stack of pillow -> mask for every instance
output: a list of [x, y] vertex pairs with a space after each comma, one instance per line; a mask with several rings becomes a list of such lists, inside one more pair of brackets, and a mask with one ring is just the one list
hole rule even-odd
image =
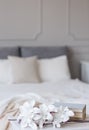
[[54, 82], [66, 79], [70, 79], [70, 73], [68, 65], [67, 56], [65, 55], [57, 57], [54, 58], [46, 59], [40, 59], [40, 60], [35, 56], [26, 58], [22, 58], [13, 56], [8, 56], [8, 59], [4, 60], [0, 60], [0, 83], [7, 83], [5, 84], [14, 83], [31, 83], [48, 82]]

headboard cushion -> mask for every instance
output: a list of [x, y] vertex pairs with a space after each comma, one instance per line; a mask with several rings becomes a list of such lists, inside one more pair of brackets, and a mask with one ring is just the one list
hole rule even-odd
[[67, 48], [65, 47], [21, 47], [21, 56], [23, 57], [27, 57], [37, 55], [39, 59], [40, 58], [48, 58], [60, 56], [62, 55], [66, 55], [67, 53]]
[[19, 48], [17, 47], [0, 47], [0, 59], [6, 59], [8, 55], [16, 56], [20, 56]]

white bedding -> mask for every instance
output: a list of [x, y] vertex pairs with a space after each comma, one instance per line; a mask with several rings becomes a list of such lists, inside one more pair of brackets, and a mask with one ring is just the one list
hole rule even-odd
[[82, 82], [77, 79], [75, 80], [68, 80], [52, 83], [48, 83], [32, 84], [20, 84], [8, 85], [4, 85], [0, 84], [0, 101], [2, 101], [17, 95], [22, 94], [29, 93], [29, 92], [38, 94], [42, 96], [50, 98], [50, 100], [53, 99], [57, 99], [62, 102], [66, 102], [70, 103], [71, 102], [78, 103], [82, 103], [87, 104], [87, 112], [89, 115], [89, 109], [88, 111], [89, 107], [89, 85]]
[[[38, 95], [46, 97], [50, 101], [57, 100], [61, 102], [66, 102], [70, 103], [68, 102], [77, 103], [82, 103], [87, 104], [87, 114], [89, 114], [89, 85], [82, 82], [76, 79], [77, 80], [68, 80], [52, 83], [48, 83], [32, 84], [20, 84], [8, 85], [4, 85], [0, 84], [0, 105], [3, 106], [2, 105], [6, 99], [6, 101], [5, 104], [8, 100], [9, 99], [13, 99], [10, 97], [13, 97], [20, 94], [33, 93], [40, 94]], [[76, 130], [74, 129], [83, 130], [88, 130], [89, 128], [89, 123], [83, 123], [85, 124], [78, 123], [74, 123], [74, 125], [72, 124], [67, 124], [65, 128], [65, 126], [61, 129], [65, 130], [66, 127], [66, 130]], [[2, 127], [6, 126], [8, 125], [1, 125], [2, 124], [4, 123], [7, 124], [7, 121], [5, 121], [6, 117], [4, 120], [1, 120], [0, 129], [5, 130], [11, 130], [13, 129], [8, 129], [8, 128], [6, 129]], [[0, 107], [0, 112], [2, 112], [5, 107], [5, 106], [3, 107]], [[53, 130], [57, 130], [52, 128], [51, 128]], [[49, 130], [50, 130], [50, 128], [46, 129]]]

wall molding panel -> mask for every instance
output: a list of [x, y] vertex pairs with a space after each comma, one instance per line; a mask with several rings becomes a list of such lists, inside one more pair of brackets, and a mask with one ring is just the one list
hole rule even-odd
[[68, 10], [69, 14], [68, 16], [69, 22], [68, 26], [69, 28], [69, 35], [76, 41], [89, 41], [89, 0], [68, 0], [69, 6], [69, 12]]
[[4, 0], [6, 1], [0, 0], [0, 40], [6, 40], [4, 41], [9, 40], [36, 40], [40, 35], [42, 31], [42, 0], [12, 0], [14, 1], [10, 0]]

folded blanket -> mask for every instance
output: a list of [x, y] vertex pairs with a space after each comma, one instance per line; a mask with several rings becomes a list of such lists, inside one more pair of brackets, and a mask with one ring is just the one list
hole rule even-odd
[[45, 100], [45, 99], [36, 94], [28, 93], [30, 94], [21, 95], [13, 97], [2, 102], [1, 101], [0, 108], [0, 130], [12, 130], [10, 122], [9, 123], [8, 119], [10, 116], [17, 117], [19, 113], [19, 107], [25, 103], [23, 102], [27, 102], [25, 101], [30, 102], [32, 100], [34, 100], [41, 103], [46, 101]]

